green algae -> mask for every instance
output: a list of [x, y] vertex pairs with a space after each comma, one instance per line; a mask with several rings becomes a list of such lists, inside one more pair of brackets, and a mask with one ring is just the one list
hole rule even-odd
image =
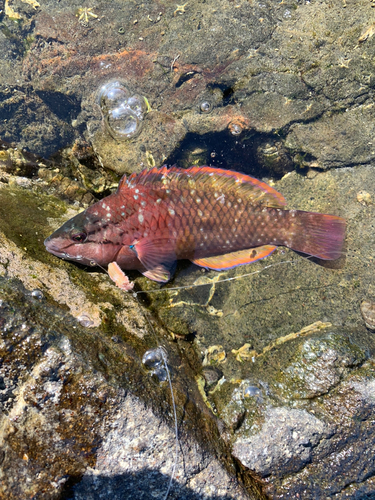
[[50, 229], [48, 222], [48, 218], [58, 218], [65, 214], [67, 209], [65, 204], [60, 200], [54, 197], [40, 193], [36, 193], [22, 188], [6, 188], [4, 187], [0, 189], [0, 229], [4, 232], [5, 236], [21, 248], [26, 250], [31, 257], [36, 258], [44, 262], [49, 262], [49, 257], [47, 253], [44, 249], [43, 241], [49, 235]]

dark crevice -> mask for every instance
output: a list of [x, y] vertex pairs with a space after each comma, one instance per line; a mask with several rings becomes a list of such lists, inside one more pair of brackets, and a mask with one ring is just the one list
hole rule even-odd
[[[166, 161], [166, 165], [176, 165], [182, 167], [188, 167], [194, 164], [205, 165], [242, 172], [257, 178], [270, 177], [279, 179], [287, 172], [294, 170], [294, 163], [285, 150], [275, 153], [275, 157], [268, 166], [262, 151], [270, 146], [276, 148], [275, 143], [281, 144], [274, 135], [261, 134], [250, 131], [243, 131], [240, 135], [234, 136], [230, 134], [229, 129], [221, 132], [210, 133], [203, 135], [188, 133], [180, 145]], [[193, 155], [194, 150], [203, 152], [198, 156]], [[278, 160], [280, 164], [276, 165]]]
[[189, 71], [189, 72], [182, 74], [179, 79], [175, 86], [177, 88], [181, 87], [184, 83], [193, 78], [194, 76], [197, 72], [195, 71]]
[[212, 91], [216, 89], [219, 89], [223, 94], [223, 103], [222, 103], [224, 106], [232, 104], [234, 104], [234, 96], [235, 90], [233, 86], [234, 85], [222, 84], [215, 84], [208, 85], [208, 88]]

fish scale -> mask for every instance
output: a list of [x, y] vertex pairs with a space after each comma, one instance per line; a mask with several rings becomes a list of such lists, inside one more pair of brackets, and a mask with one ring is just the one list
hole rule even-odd
[[85, 263], [95, 262], [103, 266], [114, 262], [124, 269], [138, 269], [146, 276], [157, 281], [164, 282], [169, 280], [178, 259], [189, 259], [198, 265], [212, 269], [221, 270], [256, 261], [269, 255], [280, 245], [323, 259], [332, 260], [340, 257], [345, 233], [345, 220], [337, 216], [286, 209], [283, 196], [265, 183], [244, 174], [210, 167], [191, 167], [187, 169], [161, 167], [123, 177], [116, 192], [91, 206], [87, 210], [68, 221], [45, 241], [47, 250], [60, 257]]

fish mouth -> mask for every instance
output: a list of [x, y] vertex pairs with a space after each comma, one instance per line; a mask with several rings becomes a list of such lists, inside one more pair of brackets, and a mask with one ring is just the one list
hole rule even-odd
[[71, 255], [65, 251], [62, 250], [53, 243], [53, 240], [50, 239], [50, 237], [43, 242], [48, 252], [60, 258], [68, 260], [80, 260], [83, 258], [80, 256], [75, 256]]
[[54, 244], [54, 240], [49, 237], [44, 242], [47, 251], [52, 254], [62, 259], [67, 260], [74, 261], [84, 265], [94, 266], [98, 264], [93, 260], [88, 259], [83, 256], [78, 254], [76, 255], [72, 255], [65, 251], [60, 248]]

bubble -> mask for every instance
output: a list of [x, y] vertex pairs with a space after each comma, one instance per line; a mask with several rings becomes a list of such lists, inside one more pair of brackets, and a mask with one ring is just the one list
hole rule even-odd
[[99, 103], [103, 113], [107, 110], [113, 109], [119, 106], [126, 105], [127, 101], [130, 96], [129, 92], [123, 84], [119, 81], [115, 81], [109, 83], [105, 85], [100, 89], [99, 96]]
[[147, 109], [145, 100], [142, 96], [135, 94], [135, 95], [129, 98], [128, 101], [128, 105], [130, 109], [135, 113], [138, 118], [138, 119], [142, 120], [144, 115], [145, 114]]
[[210, 113], [212, 110], [212, 104], [208, 101], [203, 101], [200, 105], [200, 109], [202, 113]]
[[160, 381], [158, 382], [163, 382], [167, 380], [167, 369], [164, 363], [164, 359], [167, 359], [167, 353], [163, 347], [158, 347], [158, 348], [146, 351], [142, 358], [142, 362], [150, 371], [151, 376], [155, 377]]
[[243, 393], [245, 397], [250, 397], [259, 396], [263, 393], [262, 392], [258, 387], [249, 385], [244, 389]]
[[242, 127], [238, 123], [232, 122], [228, 125], [229, 132], [233, 135], [236, 136], [241, 134], [242, 130]]
[[128, 139], [135, 136], [140, 132], [143, 119], [147, 109], [145, 98], [137, 94], [132, 95], [126, 87], [121, 81], [117, 80], [108, 83], [101, 87], [98, 95], [99, 103], [106, 128], [113, 138], [121, 140]]
[[77, 319], [80, 324], [84, 327], [89, 327], [93, 325], [94, 323], [88, 316], [83, 314], [84, 315], [80, 315]]
[[167, 372], [164, 366], [161, 366], [151, 371], [151, 375], [159, 380], [159, 382], [165, 382], [167, 379]]
[[214, 151], [212, 151], [210, 155], [213, 159], [214, 158], [216, 157], [216, 152]]
[[40, 289], [36, 289], [32, 291], [31, 294], [32, 297], [39, 300], [41, 300], [45, 297], [44, 296]]
[[140, 121], [130, 108], [126, 107], [119, 107], [109, 111], [105, 117], [105, 122], [112, 136], [116, 138], [121, 139], [129, 138], [137, 134], [140, 129]]
[[166, 357], [166, 351], [161, 347], [157, 347], [157, 348], [149, 350], [145, 352], [142, 358], [142, 362], [147, 368], [151, 369], [159, 366], [163, 364], [163, 356]]

